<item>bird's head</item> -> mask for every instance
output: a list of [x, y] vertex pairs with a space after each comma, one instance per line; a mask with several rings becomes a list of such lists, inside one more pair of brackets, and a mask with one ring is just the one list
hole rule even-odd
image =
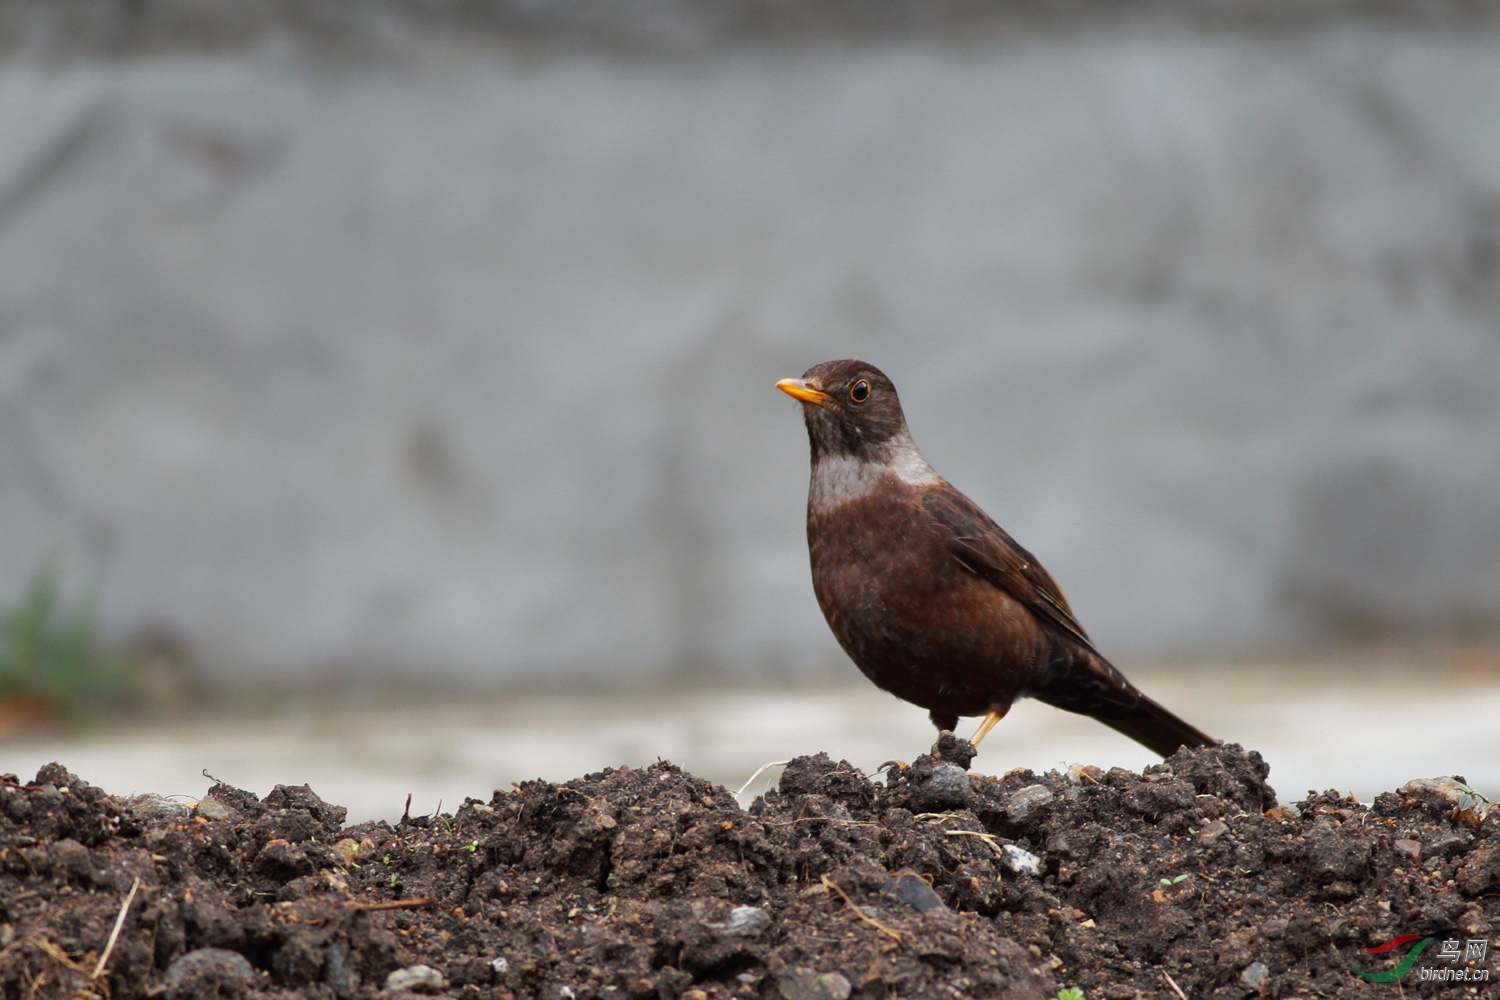
[[879, 369], [862, 361], [851, 359], [825, 362], [811, 368], [800, 378], [787, 378], [777, 382], [777, 387], [802, 403], [815, 463], [821, 457], [846, 457], [875, 462], [884, 461], [892, 448], [911, 442], [895, 386]]

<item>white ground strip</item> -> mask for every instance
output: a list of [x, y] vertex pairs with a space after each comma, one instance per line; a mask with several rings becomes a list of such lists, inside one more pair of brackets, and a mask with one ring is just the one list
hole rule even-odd
[[[203, 714], [153, 726], [135, 724], [77, 735], [36, 737], [0, 743], [0, 769], [28, 777], [52, 759], [113, 794], [152, 792], [197, 797], [209, 786], [203, 771], [262, 795], [277, 783], [308, 784], [326, 800], [348, 806], [350, 821], [398, 817], [409, 791], [414, 815], [457, 807], [467, 795], [487, 799], [492, 789], [530, 778], [561, 780], [620, 764], [643, 765], [662, 757], [735, 789], [763, 763], [824, 750], [871, 772], [890, 759], [911, 759], [929, 747], [933, 734], [924, 712], [864, 685], [787, 692], [743, 691], [636, 694], [579, 693], [477, 698], [412, 706], [389, 703], [305, 702], [254, 717]], [[1491, 669], [1471, 674], [1345, 669], [1245, 668], [1129, 672], [1153, 696], [1215, 736], [1260, 750], [1272, 765], [1270, 780], [1284, 803], [1300, 798], [1308, 789], [1353, 791], [1363, 802], [1412, 778], [1459, 774], [1491, 799], [1500, 799], [1500, 678]], [[1139, 769], [1158, 758], [1096, 722], [1024, 701], [985, 740], [974, 770], [999, 774], [1017, 766], [1043, 770], [1079, 762]], [[779, 777], [773, 768], [748, 788], [745, 803]]]

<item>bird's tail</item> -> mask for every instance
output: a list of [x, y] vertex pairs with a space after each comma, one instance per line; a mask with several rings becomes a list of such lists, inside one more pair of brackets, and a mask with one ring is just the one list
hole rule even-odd
[[1088, 713], [1110, 727], [1142, 744], [1164, 757], [1168, 757], [1184, 746], [1191, 748], [1210, 745], [1216, 742], [1200, 730], [1186, 722], [1142, 693], [1134, 707], [1109, 706], [1103, 711], [1096, 711]]
[[1055, 671], [1053, 681], [1043, 689], [1032, 692], [1032, 696], [1055, 707], [1091, 717], [1144, 745], [1166, 758], [1181, 748], [1212, 745], [1215, 741], [1144, 694], [1098, 653], [1055, 647], [1050, 665]]

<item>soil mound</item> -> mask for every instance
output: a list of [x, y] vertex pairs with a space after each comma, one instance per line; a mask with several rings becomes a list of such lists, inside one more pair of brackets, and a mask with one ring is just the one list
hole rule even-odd
[[[1142, 773], [1082, 767], [1044, 774], [969, 775], [970, 746], [946, 736], [930, 753], [875, 780], [822, 754], [791, 761], [776, 788], [743, 811], [729, 792], [666, 763], [599, 772], [561, 784], [531, 781], [441, 815], [344, 827], [344, 812], [303, 787], [279, 786], [263, 799], [219, 783], [197, 804], [111, 797], [54, 763], [27, 783], [0, 776], [0, 995], [7, 997], [319, 998], [323, 1000], [421, 995], [558, 1000], [939, 998], [1051, 998], [1068, 989], [1103, 998], [1390, 997], [1398, 988], [1348, 971], [1387, 972], [1421, 939], [1424, 964], [1470, 977], [1430, 981], [1411, 968], [1400, 988], [1421, 995], [1498, 997], [1494, 932], [1500, 924], [1500, 815], [1453, 778], [1413, 782], [1367, 806], [1332, 791], [1279, 807], [1260, 755], [1231, 744], [1182, 752]], [[1406, 933], [1420, 936], [1383, 953], [1365, 951]], [[1438, 957], [1450, 940], [1468, 954]]]

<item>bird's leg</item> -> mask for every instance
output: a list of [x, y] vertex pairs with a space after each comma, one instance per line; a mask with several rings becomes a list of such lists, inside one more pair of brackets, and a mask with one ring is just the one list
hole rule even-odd
[[992, 707], [969, 742], [976, 747], [993, 727], [1008, 713], [1008, 705], [1004, 710], [998, 710]]

